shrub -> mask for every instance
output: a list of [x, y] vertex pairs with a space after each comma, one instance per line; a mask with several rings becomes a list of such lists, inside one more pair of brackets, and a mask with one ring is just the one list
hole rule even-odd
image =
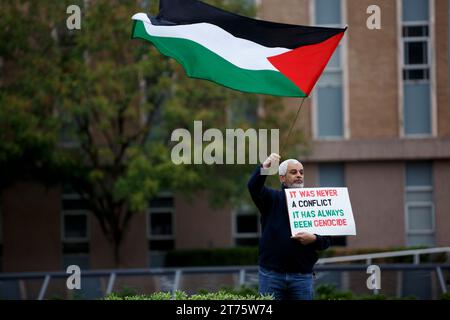
[[189, 295], [183, 291], [176, 291], [172, 294], [169, 292], [158, 292], [148, 295], [120, 296], [114, 293], [109, 295], [104, 298], [104, 300], [270, 300], [274, 299], [270, 296], [263, 296], [251, 294], [236, 294], [221, 290], [217, 292], [211, 293], [202, 293], [191, 295]]
[[197, 266], [218, 266], [241, 265], [256, 265], [258, 261], [258, 247], [237, 247], [235, 248], [200, 249], [184, 250], [175, 250], [167, 252], [165, 266], [168, 267]]
[[354, 294], [349, 291], [345, 291], [339, 292], [337, 291], [335, 286], [330, 284], [323, 284], [318, 286], [317, 287], [315, 291], [316, 291], [314, 298], [316, 300], [350, 300], [354, 299]]
[[447, 293], [443, 293], [440, 297], [441, 300], [450, 300], [450, 294], [448, 291]]
[[[256, 287], [246, 287], [244, 286], [239, 288], [228, 288], [224, 287], [217, 292], [209, 292], [205, 290], [201, 290], [196, 294], [190, 295], [183, 291], [178, 290], [173, 293], [167, 292], [157, 292], [147, 295], [142, 294], [138, 295], [132, 295], [126, 296], [122, 294], [112, 293], [102, 299], [107, 300], [274, 300], [273, 296], [267, 295], [263, 296], [259, 295]], [[328, 284], [322, 284], [317, 286], [314, 298], [316, 300], [413, 300], [418, 299], [414, 296], [408, 296], [399, 298], [385, 295], [383, 294], [373, 294], [357, 295], [349, 291], [338, 291], [334, 285]], [[450, 300], [450, 293], [441, 295], [441, 299], [446, 300]]]
[[247, 286], [243, 285], [245, 286], [240, 286], [239, 288], [227, 287], [228, 286], [222, 287], [220, 291], [222, 291], [230, 294], [242, 296], [257, 296], [259, 295], [259, 291], [257, 286]]
[[138, 290], [130, 286], [125, 286], [127, 285], [123, 286], [121, 291], [115, 293], [117, 296], [122, 297], [133, 296], [138, 295]]

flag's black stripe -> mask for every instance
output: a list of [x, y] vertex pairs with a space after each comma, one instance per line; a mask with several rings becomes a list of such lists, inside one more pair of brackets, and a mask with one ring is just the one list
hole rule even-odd
[[225, 11], [199, 1], [193, 0], [160, 0], [160, 11], [153, 23], [168, 25], [172, 24], [179, 25], [205, 22], [217, 25], [237, 37], [252, 41], [268, 47], [282, 47], [292, 49], [305, 45], [316, 44], [321, 42], [345, 30], [340, 28], [333, 28], [302, 26], [277, 23], [249, 18]]

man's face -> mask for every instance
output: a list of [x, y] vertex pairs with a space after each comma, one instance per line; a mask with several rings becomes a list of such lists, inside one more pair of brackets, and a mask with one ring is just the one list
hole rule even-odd
[[288, 188], [303, 188], [304, 184], [304, 172], [303, 165], [300, 163], [289, 163], [287, 169], [286, 175], [284, 176], [279, 176], [280, 178], [281, 183], [282, 183]]

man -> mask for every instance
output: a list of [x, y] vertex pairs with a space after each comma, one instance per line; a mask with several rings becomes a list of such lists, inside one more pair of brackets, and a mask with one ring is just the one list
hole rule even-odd
[[[284, 188], [302, 188], [304, 184], [304, 167], [298, 160], [290, 159], [281, 163], [279, 167], [279, 178], [282, 185], [280, 190], [274, 190], [264, 186], [266, 175], [261, 175], [261, 165], [256, 169], [248, 183], [248, 188], [251, 196], [261, 215], [262, 232], [259, 245], [259, 292], [264, 295], [272, 294], [275, 299], [298, 299], [311, 300], [313, 296], [313, 282], [312, 269], [318, 258], [316, 250], [324, 250], [330, 246], [330, 237], [303, 232], [298, 233], [292, 238]], [[262, 168], [267, 170], [281, 159], [278, 154], [273, 153], [262, 163]]]

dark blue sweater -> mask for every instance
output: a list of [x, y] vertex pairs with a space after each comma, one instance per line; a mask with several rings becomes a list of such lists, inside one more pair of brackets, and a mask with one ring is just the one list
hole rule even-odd
[[261, 166], [257, 166], [247, 185], [251, 196], [261, 215], [262, 232], [259, 244], [259, 265], [266, 268], [280, 272], [301, 273], [311, 273], [314, 265], [318, 261], [318, 256], [316, 250], [324, 250], [330, 246], [331, 238], [328, 236], [322, 236], [316, 235], [318, 240], [308, 245], [302, 245], [298, 240], [292, 239], [285, 194], [283, 185], [282, 190], [276, 190], [265, 187], [264, 184], [267, 176], [260, 175], [260, 170]]

